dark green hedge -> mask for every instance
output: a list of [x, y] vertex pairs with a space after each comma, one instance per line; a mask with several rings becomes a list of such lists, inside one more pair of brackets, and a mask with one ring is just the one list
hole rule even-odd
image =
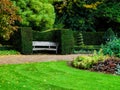
[[83, 32], [83, 36], [84, 44], [89, 45], [99, 45], [105, 42], [102, 41], [104, 41], [103, 38], [104, 33], [102, 32]]
[[99, 45], [85, 45], [81, 46], [74, 46], [74, 49], [77, 50], [77, 51], [82, 49], [87, 50], [98, 50], [102, 47]]
[[44, 31], [41, 32], [32, 30], [34, 31], [32, 31], [33, 37], [33, 41], [55, 41], [54, 38], [54, 32], [56, 31], [52, 30]]
[[64, 29], [66, 30], [61, 30], [61, 54], [69, 54], [73, 53], [74, 45], [74, 41], [73, 32], [74, 31], [70, 30]]
[[21, 48], [21, 53], [26, 54], [32, 54], [32, 29], [29, 27], [22, 27], [21, 30], [21, 46], [22, 50]]
[[[99, 45], [103, 43], [104, 43], [103, 37], [104, 33], [105, 32], [85, 32], [81, 33], [83, 34], [83, 41], [85, 45]], [[80, 31], [74, 31], [75, 44], [77, 45], [77, 37], [76, 37], [79, 32]]]
[[12, 46], [8, 46], [4, 45], [5, 46], [0, 46], [0, 50], [13, 50], [13, 47]]
[[42, 41], [52, 41], [60, 43], [59, 44], [59, 46], [58, 53], [63, 54], [69, 54], [73, 52], [74, 43], [74, 39], [72, 30], [64, 29], [57, 29], [53, 30], [49, 30], [41, 32], [35, 31], [31, 32], [33, 33], [33, 40]]

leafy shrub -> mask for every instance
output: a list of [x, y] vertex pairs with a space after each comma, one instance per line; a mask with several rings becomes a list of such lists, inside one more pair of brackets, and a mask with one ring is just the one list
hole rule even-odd
[[107, 44], [102, 46], [103, 52], [106, 56], [107, 54], [111, 56], [115, 56], [120, 57], [120, 39], [116, 38], [114, 38], [114, 39], [106, 43]]
[[0, 55], [17, 55], [21, 53], [15, 50], [2, 50], [1, 52], [0, 50]]
[[111, 28], [109, 28], [105, 33], [103, 37], [104, 41], [107, 42], [105, 41], [110, 41], [114, 39], [115, 35], [115, 34]]
[[[120, 67], [118, 66], [120, 63], [120, 59], [114, 58], [109, 58], [104, 61], [100, 61], [97, 63], [93, 65], [91, 70], [93, 71], [97, 71], [101, 72], [110, 73], [115, 74], [113, 73], [120, 74]], [[116, 70], [117, 68], [117, 72]]]
[[22, 20], [21, 25], [27, 27], [25, 26], [30, 27], [31, 27], [35, 30], [41, 31], [44, 30], [51, 28], [52, 28], [55, 20], [55, 15], [54, 8], [52, 4], [53, 1], [51, 0], [11, 0], [13, 1], [15, 6], [18, 6], [19, 10], [18, 13], [22, 18]]
[[12, 2], [10, 1], [12, 0], [0, 0], [0, 37], [1, 37], [6, 40], [9, 40], [11, 35], [15, 32], [13, 31], [16, 31], [18, 27], [18, 26], [15, 25], [16, 20], [18, 22], [22, 21], [21, 20], [21, 18], [17, 15], [16, 11], [17, 13], [17, 7], [14, 7]]
[[103, 43], [103, 39], [102, 39], [104, 32], [84, 32], [82, 33], [83, 37], [83, 40], [85, 45], [101, 45]]
[[120, 63], [116, 65], [116, 72], [114, 72], [118, 75], [120, 75]]
[[74, 53], [77, 54], [75, 53], [85, 54], [89, 54], [94, 52], [94, 50], [95, 50], [99, 51], [100, 47], [100, 45], [82, 45], [80, 46], [74, 46]]
[[108, 57], [106, 56], [104, 56], [102, 52], [102, 50], [101, 50], [98, 52], [95, 51], [93, 56], [79, 56], [73, 60], [72, 65], [77, 68], [83, 69], [87, 69], [91, 68], [93, 64], [98, 63], [96, 62], [101, 61], [106, 60], [104, 59]]

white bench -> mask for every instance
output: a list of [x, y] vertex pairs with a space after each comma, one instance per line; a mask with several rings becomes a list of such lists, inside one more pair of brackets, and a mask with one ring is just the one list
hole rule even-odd
[[46, 41], [32, 41], [33, 51], [44, 50], [52, 51], [56, 51], [57, 54], [58, 47], [58, 43], [54, 42]]

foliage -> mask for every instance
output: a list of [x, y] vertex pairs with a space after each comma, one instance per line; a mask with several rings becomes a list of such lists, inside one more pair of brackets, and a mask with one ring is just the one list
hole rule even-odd
[[17, 10], [17, 7], [14, 7], [11, 1], [7, 0], [1, 0], [0, 3], [0, 36], [4, 38], [6, 40], [10, 39], [11, 33], [12, 35], [14, 31], [18, 29], [17, 28], [19, 27], [15, 26], [15, 22], [18, 21], [20, 21], [21, 20], [19, 16], [16, 14]]
[[105, 33], [103, 37], [103, 39], [106, 41], [104, 42], [111, 41], [115, 38], [115, 34], [111, 28], [109, 28]]
[[78, 32], [77, 39], [77, 44], [78, 46], [83, 45], [84, 45], [83, 38], [83, 36], [81, 32], [79, 34]]
[[[104, 32], [82, 32], [83, 41], [84, 45], [101, 45], [103, 42], [103, 38], [102, 38], [104, 34]], [[75, 44], [76, 46], [77, 44], [78, 38], [77, 40], [78, 36], [78, 33], [81, 31], [75, 31], [73, 32], [74, 36]]]
[[84, 32], [82, 33], [83, 35], [83, 40], [85, 45], [101, 45], [103, 42], [103, 37], [102, 39], [104, 32]]
[[21, 53], [15, 50], [2, 50], [1, 52], [0, 50], [0, 55], [17, 55]]
[[116, 65], [116, 69], [115, 73], [118, 75], [120, 75], [120, 63]]
[[69, 54], [73, 53], [74, 46], [74, 42], [73, 31], [68, 29], [62, 29], [64, 30], [60, 30], [60, 35], [61, 33], [60, 37], [61, 35], [60, 40], [60, 42], [61, 46], [60, 44], [61, 48], [60, 46], [61, 50], [60, 49], [62, 55], [63, 54]]
[[82, 54], [90, 54], [94, 52], [94, 50], [98, 50], [97, 51], [100, 49], [100, 45], [84, 45], [80, 46], [74, 46], [74, 53], [75, 53], [79, 54], [77, 53]]
[[118, 1], [114, 1], [114, 2], [111, 0], [108, 2], [108, 0], [104, 0], [102, 4], [99, 5], [96, 11], [95, 18], [96, 16], [96, 25], [95, 23], [97, 29], [98, 27], [98, 30], [102, 30], [102, 28], [104, 32], [105, 31], [109, 28], [111, 28], [115, 31], [119, 31], [120, 27], [119, 28], [120, 18], [120, 10], [117, 8], [120, 8], [120, 2]]
[[[60, 22], [59, 21], [64, 24], [64, 28], [69, 28], [73, 30], [84, 31], [105, 31], [109, 28], [111, 28], [115, 31], [119, 31], [120, 27], [119, 28], [120, 20], [120, 9], [119, 11], [120, 6], [120, 2], [117, 0], [115, 0], [113, 3], [113, 0], [82, 0], [64, 0], [60, 2], [55, 4], [56, 11], [57, 15], [56, 22]], [[62, 22], [61, 17], [65, 19]]]
[[114, 74], [117, 73], [115, 74], [119, 74], [119, 66], [118, 66], [120, 63], [120, 59], [113, 58], [109, 58], [104, 61], [100, 61], [96, 63], [93, 65], [91, 70], [93, 71], [97, 71], [102, 72]]
[[32, 32], [33, 36], [33, 40], [36, 41], [56, 41], [55, 34], [55, 30], [51, 29], [44, 31], [39, 32], [41, 31], [35, 31], [33, 30]]
[[[61, 21], [61, 24], [62, 23], [64, 24], [64, 28], [69, 28], [73, 30], [78, 30], [85, 31], [87, 30], [94, 31], [94, 25], [93, 27], [94, 21], [94, 19], [92, 14], [87, 14], [89, 13], [93, 13], [94, 10], [89, 10], [82, 6], [86, 3], [85, 2], [84, 0], [64, 0], [60, 3], [56, 3], [55, 5], [57, 16], [56, 22], [57, 22]], [[65, 19], [62, 21], [61, 20], [61, 19], [61, 17]]]
[[107, 54], [111, 56], [115, 56], [120, 57], [120, 39], [118, 38], [114, 38], [114, 39], [106, 43], [106, 44], [102, 46], [103, 52], [106, 56]]
[[31, 27], [22, 27], [20, 33], [21, 31], [20, 35], [21, 33], [21, 45], [17, 46], [20, 47], [21, 47], [21, 53], [24, 54], [32, 54], [33, 50], [32, 52], [32, 39], [33, 41], [32, 31]]
[[28, 26], [33, 28], [33, 30], [37, 30], [39, 31], [47, 29], [52, 28], [54, 23], [55, 17], [54, 8], [50, 2], [54, 1], [52, 0], [44, 0], [44, 3], [43, 0], [12, 0], [16, 6], [20, 7], [19, 8], [18, 15], [19, 13], [22, 18], [22, 22], [21, 25], [24, 26]]
[[97, 63], [98, 61], [102, 61], [106, 59], [104, 58], [108, 58], [107, 57], [103, 55], [102, 50], [98, 51], [100, 52], [94, 52], [94, 55], [92, 56], [79, 56], [73, 60], [72, 65], [77, 68], [84, 69], [90, 69], [91, 68], [93, 64]]

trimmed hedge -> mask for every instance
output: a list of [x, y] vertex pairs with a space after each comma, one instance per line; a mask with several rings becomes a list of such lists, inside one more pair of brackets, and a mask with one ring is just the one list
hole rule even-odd
[[73, 52], [74, 43], [74, 39], [72, 30], [64, 29], [58, 30], [60, 29], [52, 29], [54, 30], [49, 30], [41, 32], [35, 31], [31, 32], [33, 33], [33, 40], [42, 41], [52, 41], [60, 43], [59, 44], [58, 53], [63, 54], [69, 54]]
[[41, 31], [33, 31], [35, 30], [32, 31], [33, 37], [33, 41], [55, 41], [54, 38], [54, 32], [56, 31], [52, 30], [46, 31], [39, 32]]
[[103, 41], [103, 37], [104, 33], [102, 32], [83, 32], [82, 35], [83, 33], [83, 38], [85, 46], [86, 45], [102, 45], [100, 44], [105, 43]]
[[69, 54], [73, 53], [74, 45], [74, 41], [73, 32], [74, 31], [70, 30], [64, 29], [66, 30], [61, 30], [61, 54]]
[[[83, 41], [85, 45], [102, 45], [100, 44], [104, 43], [103, 37], [104, 33], [105, 32], [82, 32], [83, 37]], [[77, 37], [75, 36], [78, 36], [79, 31], [74, 31], [75, 45], [77, 45]]]
[[99, 45], [84, 45], [82, 46], [74, 46], [74, 49], [77, 50], [83, 49], [86, 50], [98, 50], [102, 47]]
[[31, 27], [22, 27], [21, 30], [21, 48], [22, 46], [21, 53], [24, 54], [32, 54], [32, 31]]
[[0, 51], [5, 50], [13, 50], [13, 47], [12, 46], [8, 46], [4, 45], [5, 46], [0, 46]]
[[19, 51], [23, 54], [30, 54], [34, 53], [32, 51], [32, 42], [33, 40], [38, 41], [50, 41], [57, 42], [59, 43], [58, 52], [58, 53], [63, 54], [68, 54], [73, 53], [74, 45], [74, 41], [73, 32], [72, 30], [64, 29], [60, 29], [62, 30], [58, 29], [48, 30], [40, 32], [38, 31], [34, 31], [29, 27], [24, 27], [20, 28], [19, 32], [15, 32], [17, 33], [15, 34], [13, 39], [11, 40], [14, 42], [14, 46], [18, 48]]

